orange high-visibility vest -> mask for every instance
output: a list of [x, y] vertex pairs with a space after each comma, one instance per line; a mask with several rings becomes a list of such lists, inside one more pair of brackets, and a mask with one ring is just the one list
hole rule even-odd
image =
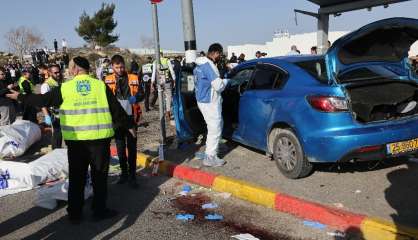
[[[133, 74], [128, 74], [128, 85], [130, 89], [131, 96], [136, 96], [140, 89], [140, 82], [137, 75]], [[114, 73], [105, 77], [105, 84], [112, 90], [113, 94], [116, 94], [116, 76]], [[132, 105], [132, 111], [134, 118], [135, 123], [138, 124], [142, 113], [141, 108], [139, 103], [137, 103]]]

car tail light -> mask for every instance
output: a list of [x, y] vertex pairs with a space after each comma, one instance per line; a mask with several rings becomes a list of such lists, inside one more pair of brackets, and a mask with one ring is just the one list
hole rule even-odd
[[371, 146], [363, 147], [357, 150], [356, 152], [358, 153], [362, 153], [371, 152], [378, 151], [382, 149], [382, 146], [380, 145], [378, 146]]
[[311, 106], [316, 109], [323, 112], [337, 112], [348, 111], [348, 106], [347, 102], [345, 98], [329, 96], [311, 96], [307, 98]]

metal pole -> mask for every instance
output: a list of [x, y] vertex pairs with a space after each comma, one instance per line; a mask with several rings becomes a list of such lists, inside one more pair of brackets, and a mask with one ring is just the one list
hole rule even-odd
[[[160, 60], [160, 49], [159, 34], [158, 21], [157, 4], [152, 4], [152, 12], [153, 24], [155, 52], [156, 64], [157, 68], [156, 73], [156, 81], [158, 89], [159, 114], [160, 120], [160, 137], [159, 156], [159, 160], [162, 161], [164, 160], [164, 149], [166, 138], [166, 133], [164, 113], [164, 108], [163, 91], [160, 80], [159, 76]], [[158, 168], [158, 164], [156, 164], [156, 168], [154, 164], [153, 174], [157, 174]]]
[[184, 40], [185, 50], [186, 64], [191, 64], [195, 62], [196, 58], [196, 43], [195, 28], [194, 21], [193, 4], [193, 0], [182, 0], [182, 14], [183, 24]]
[[318, 16], [318, 23], [317, 42], [318, 54], [325, 54], [328, 48], [328, 41], [329, 21], [329, 15], [327, 14], [321, 14], [319, 15]]

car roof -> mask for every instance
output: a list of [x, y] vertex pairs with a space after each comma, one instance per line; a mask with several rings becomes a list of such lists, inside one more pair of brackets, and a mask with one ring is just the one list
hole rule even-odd
[[324, 58], [324, 55], [294, 55], [290, 56], [283, 56], [266, 58], [262, 58], [250, 60], [245, 62], [244, 64], [261, 63], [272, 63], [272, 64], [280, 62], [287, 62], [291, 63], [302, 62], [307, 61], [320, 60]]

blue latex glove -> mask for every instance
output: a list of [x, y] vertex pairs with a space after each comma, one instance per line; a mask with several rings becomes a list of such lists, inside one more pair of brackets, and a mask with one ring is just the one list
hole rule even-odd
[[190, 214], [177, 214], [176, 217], [177, 220], [188, 221], [188, 220], [192, 220], [194, 219], [194, 215]]
[[130, 96], [128, 100], [130, 104], [135, 104], [136, 102], [136, 97], [134, 96]]
[[44, 120], [45, 124], [50, 125], [52, 125], [52, 120], [50, 116], [49, 115], [45, 115], [47, 116], [44, 116]]
[[213, 214], [209, 214], [205, 216], [205, 219], [211, 221], [218, 221], [223, 220], [223, 216], [215, 213]]

